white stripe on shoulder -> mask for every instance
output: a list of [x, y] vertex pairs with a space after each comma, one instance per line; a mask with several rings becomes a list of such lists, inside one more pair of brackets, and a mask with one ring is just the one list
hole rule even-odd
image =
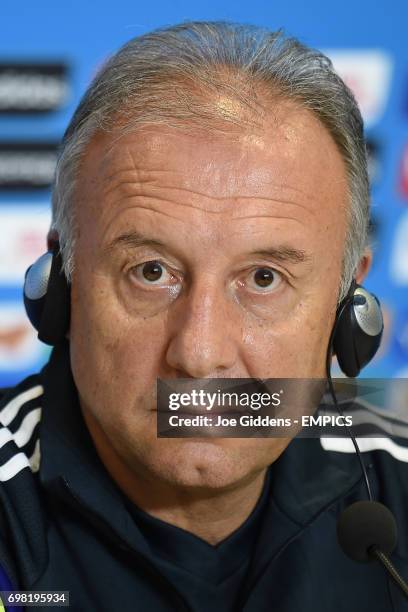
[[13, 440], [19, 448], [27, 444], [31, 437], [35, 427], [41, 418], [42, 408], [35, 408], [26, 415], [17, 431], [13, 433], [6, 427], [4, 426], [0, 428], [0, 448], [4, 446], [8, 441]]
[[23, 469], [26, 467], [30, 467], [29, 459], [24, 453], [20, 452], [15, 455], [9, 459], [6, 463], [0, 466], [0, 481], [4, 482], [12, 478]]
[[33, 433], [35, 427], [41, 418], [42, 408], [36, 408], [31, 411], [26, 415], [21, 424], [19, 428], [13, 435], [15, 441], [18, 447], [22, 448], [21, 447], [28, 443]]
[[[43, 388], [40, 384], [34, 387], [25, 391], [14, 398], [6, 405], [0, 413], [0, 449], [6, 445], [9, 441], [13, 441], [18, 448], [22, 449], [31, 439], [35, 428], [41, 418], [42, 410], [41, 406], [34, 408], [27, 413], [22, 420], [18, 429], [14, 433], [7, 427], [18, 413], [19, 409], [28, 402], [39, 397], [43, 394]], [[17, 452], [4, 463], [0, 467], [0, 481], [4, 482], [12, 478], [26, 467], [30, 467], [31, 471], [35, 472], [39, 470], [40, 460], [40, 440], [37, 438], [34, 450], [30, 458], [23, 451]]]
[[[367, 452], [375, 450], [384, 450], [390, 454], [399, 461], [408, 462], [408, 447], [401, 446], [389, 438], [385, 437], [375, 438], [370, 438], [356, 438], [357, 443], [361, 452]], [[321, 437], [320, 439], [323, 450], [346, 453], [355, 453], [355, 449], [351, 439], [347, 438]]]
[[36, 472], [39, 470], [41, 457], [40, 446], [40, 439], [37, 439], [34, 450], [30, 458], [22, 452], [20, 452], [11, 457], [7, 462], [0, 466], [0, 483], [11, 479], [22, 470], [29, 466], [32, 472]]
[[21, 393], [12, 399], [0, 412], [0, 421], [3, 425], [8, 426], [15, 417], [22, 406], [29, 401], [38, 397], [43, 394], [44, 390], [42, 385], [37, 385]]

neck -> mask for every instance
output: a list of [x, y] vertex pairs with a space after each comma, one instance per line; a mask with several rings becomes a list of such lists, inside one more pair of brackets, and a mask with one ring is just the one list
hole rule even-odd
[[241, 526], [252, 512], [261, 494], [266, 474], [265, 468], [249, 475], [245, 480], [228, 487], [216, 490], [210, 489], [177, 486], [161, 479], [146, 470], [131, 467], [116, 451], [90, 412], [82, 408], [83, 416], [99, 456], [105, 467], [114, 481], [130, 501], [149, 514], [168, 523], [192, 533], [212, 545], [218, 544]]

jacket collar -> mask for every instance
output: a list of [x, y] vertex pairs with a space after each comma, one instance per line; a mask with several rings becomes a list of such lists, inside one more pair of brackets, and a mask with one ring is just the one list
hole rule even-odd
[[[70, 365], [69, 344], [65, 343], [53, 349], [50, 360], [41, 373], [44, 389], [43, 411], [40, 428], [41, 459], [39, 473], [40, 481], [43, 487], [64, 498], [74, 498], [78, 507], [93, 515], [128, 545], [139, 549], [146, 546], [124, 503], [123, 495], [99, 458], [90, 434], [83, 419]], [[294, 439], [281, 456], [271, 467], [273, 505], [289, 528], [291, 536], [300, 531], [337, 500], [343, 498], [361, 479], [361, 473], [355, 455], [342, 457], [342, 464], [336, 463], [334, 455], [324, 450], [318, 439]], [[272, 537], [275, 526], [271, 524], [265, 527]]]

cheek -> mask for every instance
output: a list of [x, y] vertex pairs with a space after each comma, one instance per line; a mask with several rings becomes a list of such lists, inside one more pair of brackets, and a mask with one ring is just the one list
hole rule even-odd
[[333, 316], [330, 311], [330, 304], [323, 308], [315, 303], [299, 303], [294, 312], [284, 321], [275, 326], [261, 324], [247, 328], [244, 340], [246, 365], [250, 376], [263, 378], [282, 377], [324, 377], [327, 347], [332, 326]]
[[81, 283], [80, 277], [72, 286], [72, 308], [70, 338], [72, 367], [76, 384], [82, 396], [88, 404], [98, 405], [94, 400], [100, 399], [100, 405], [107, 405], [120, 395], [122, 405], [134, 405], [137, 397], [150, 395], [155, 385], [164, 348], [165, 336], [165, 325], [162, 317], [154, 317], [148, 319], [129, 317], [119, 303], [103, 278], [96, 277], [90, 286], [88, 283], [86, 292], [80, 291]]

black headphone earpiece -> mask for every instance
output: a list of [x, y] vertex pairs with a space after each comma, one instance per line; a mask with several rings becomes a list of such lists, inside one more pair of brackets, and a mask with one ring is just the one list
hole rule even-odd
[[69, 329], [70, 315], [70, 287], [63, 270], [61, 253], [58, 242], [52, 251], [43, 254], [26, 270], [23, 293], [26, 312], [31, 323], [38, 332], [38, 338], [43, 342], [50, 345], [56, 345], [64, 340]]
[[333, 348], [333, 353], [336, 354], [339, 365], [344, 374], [349, 377], [356, 377], [364, 366], [370, 362], [379, 348], [384, 328], [381, 306], [377, 297], [358, 284], [353, 280], [347, 295], [338, 306], [329, 346], [329, 351]]

